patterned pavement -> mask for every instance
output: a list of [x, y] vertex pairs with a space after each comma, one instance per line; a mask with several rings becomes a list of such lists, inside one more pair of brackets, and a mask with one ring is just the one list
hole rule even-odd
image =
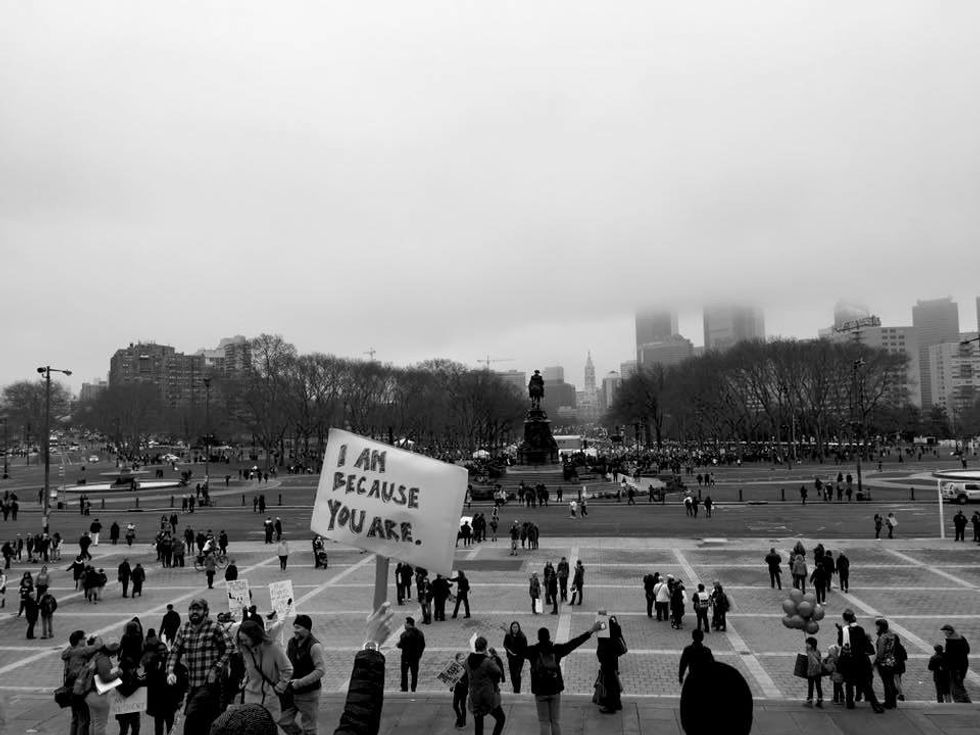
[[[644, 703], [677, 703], [677, 661], [694, 625], [690, 609], [683, 632], [646, 617], [641, 578], [646, 571], [658, 571], [682, 578], [690, 594], [699, 582], [722, 581], [733, 602], [728, 633], [711, 633], [706, 640], [718, 659], [740, 668], [756, 697], [772, 702], [800, 702], [806, 683], [792, 676], [793, 656], [803, 648], [802, 635], [780, 625], [782, 593], [770, 589], [762, 557], [772, 544], [785, 556], [797, 539], [678, 540], [666, 539], [553, 538], [513, 559], [505, 540], [457, 550], [458, 565], [470, 568], [472, 617], [421, 626], [427, 640], [417, 697], [438, 698], [448, 694], [435, 677], [456, 652], [464, 649], [475, 632], [501, 647], [504, 626], [517, 619], [532, 639], [537, 626], [548, 625], [557, 641], [586, 630], [601, 607], [618, 616], [631, 652], [620, 661], [625, 697], [646, 712]], [[906, 538], [893, 541], [850, 541], [828, 546], [835, 554], [844, 549], [852, 561], [851, 590], [845, 595], [835, 589], [828, 598], [828, 614], [817, 637], [822, 651], [833, 641], [836, 620], [848, 605], [871, 633], [875, 616], [886, 616], [905, 644], [910, 656], [903, 686], [909, 703], [933, 701], [931, 675], [925, 667], [934, 643], [941, 641], [940, 625], [950, 622], [980, 651], [980, 558], [974, 545]], [[26, 625], [16, 616], [16, 582], [26, 565], [15, 566], [8, 574], [7, 608], [0, 620], [0, 696], [7, 699], [8, 721], [17, 724], [3, 732], [62, 732], [64, 718], [47, 695], [59, 682], [62, 669], [58, 655], [71, 629], [120, 635], [124, 622], [138, 614], [146, 627], [157, 627], [168, 601], [184, 616], [189, 598], [204, 594], [214, 611], [227, 609], [223, 589], [205, 590], [204, 575], [191, 569], [160, 569], [146, 546], [129, 548], [102, 545], [96, 549], [96, 564], [104, 566], [111, 580], [122, 555], [144, 564], [149, 574], [143, 598], [123, 599], [118, 584], [110, 583], [99, 605], [87, 604], [74, 589], [68, 572], [55, 571], [52, 588], [61, 605], [53, 620], [57, 644], [24, 638]], [[314, 617], [315, 631], [327, 650], [326, 693], [342, 694], [346, 688], [353, 651], [360, 645], [372, 595], [374, 558], [352, 549], [331, 547], [329, 570], [313, 570], [309, 552], [293, 553], [287, 573], [280, 572], [273, 547], [248, 541], [231, 547], [243, 577], [250, 581], [259, 610], [270, 608], [267, 583], [285, 578], [293, 580], [299, 610]], [[563, 556], [582, 559], [587, 571], [583, 606], [562, 606], [559, 615], [531, 615], [527, 587], [528, 574]], [[567, 692], [589, 696], [597, 669], [594, 642], [588, 642], [564, 661]], [[389, 656], [386, 691], [398, 691], [397, 655]], [[967, 685], [974, 700], [980, 700], [980, 677], [971, 672]], [[421, 619], [416, 605], [409, 603], [395, 611]], [[506, 696], [514, 702], [530, 701], [529, 694]]]

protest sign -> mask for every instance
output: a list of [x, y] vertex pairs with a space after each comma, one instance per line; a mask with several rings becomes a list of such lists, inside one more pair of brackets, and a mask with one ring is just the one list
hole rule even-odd
[[106, 694], [109, 700], [109, 717], [132, 713], [141, 713], [146, 709], [147, 703], [147, 688], [143, 686], [136, 689], [134, 693], [127, 697], [123, 697], [117, 690], [113, 689]]
[[226, 581], [226, 584], [229, 612], [235, 622], [241, 622], [243, 619], [243, 611], [247, 609], [250, 605], [249, 585], [247, 580], [243, 579]]
[[459, 662], [453, 659], [447, 665], [437, 676], [438, 680], [448, 687], [454, 687], [465, 674], [465, 667]]
[[269, 590], [271, 602], [271, 607], [277, 614], [278, 619], [291, 624], [291, 618], [296, 616], [295, 601], [291, 579], [274, 582], [269, 584]]
[[330, 429], [311, 522], [311, 530], [323, 536], [376, 554], [426, 568], [432, 573], [450, 574], [468, 476], [464, 468], [445, 463], [341, 430]]

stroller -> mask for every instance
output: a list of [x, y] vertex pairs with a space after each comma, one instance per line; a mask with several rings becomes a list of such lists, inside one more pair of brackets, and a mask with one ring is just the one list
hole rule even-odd
[[313, 540], [314, 567], [315, 569], [328, 568], [328, 556], [323, 544], [323, 541], [319, 537]]

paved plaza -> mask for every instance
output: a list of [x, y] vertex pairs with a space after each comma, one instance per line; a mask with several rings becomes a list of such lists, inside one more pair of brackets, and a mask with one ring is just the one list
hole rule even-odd
[[[471, 577], [473, 617], [420, 626], [428, 640], [415, 697], [437, 720], [444, 701], [448, 731], [451, 727], [450, 697], [435, 677], [456, 652], [465, 650], [474, 632], [486, 636], [492, 645], [502, 647], [503, 627], [517, 619], [532, 640], [536, 627], [547, 625], [559, 641], [586, 630], [600, 607], [619, 617], [630, 652], [620, 660], [627, 707], [625, 718], [674, 718], [680, 694], [676, 668], [682, 647], [688, 643], [695, 619], [689, 605], [683, 632], [647, 618], [641, 579], [645, 572], [659, 571], [683, 579], [690, 595], [699, 582], [722, 581], [733, 603], [727, 633], [712, 632], [706, 640], [718, 659], [740, 669], [757, 699], [789, 717], [804, 697], [805, 682], [792, 676], [794, 656], [803, 649], [802, 634], [781, 626], [783, 592], [770, 589], [763, 557], [771, 544], [785, 554], [797, 539], [581, 538], [543, 538], [540, 549], [509, 556], [509, 543], [502, 539], [456, 550], [456, 566]], [[953, 624], [977, 649], [980, 644], [980, 559], [975, 546], [928, 540], [903, 539], [890, 542], [868, 540], [827, 543], [835, 554], [844, 549], [852, 561], [850, 593], [831, 592], [818, 640], [823, 651], [832, 641], [841, 610], [850, 606], [870, 632], [876, 616], [886, 616], [910, 653], [904, 685], [907, 702], [927, 704], [934, 696], [927, 660], [945, 622]], [[62, 665], [58, 655], [71, 629], [119, 635], [125, 621], [138, 614], [146, 628], [157, 627], [169, 601], [184, 615], [190, 598], [204, 594], [214, 613], [227, 608], [224, 589], [207, 590], [203, 574], [190, 569], [161, 569], [146, 544], [131, 549], [103, 544], [95, 549], [96, 565], [105, 567], [111, 581], [122, 555], [144, 564], [149, 574], [143, 598], [122, 599], [118, 583], [110, 583], [100, 604], [88, 604], [74, 591], [69, 573], [56, 570], [52, 584], [60, 605], [54, 621], [57, 642], [24, 640], [25, 622], [13, 616], [19, 566], [11, 570], [7, 612], [0, 621], [0, 695], [7, 699], [8, 732], [62, 732], [65, 718], [47, 694], [60, 682]], [[296, 532], [288, 571], [281, 573], [273, 547], [254, 540], [232, 544], [232, 552], [260, 610], [269, 610], [268, 582], [291, 578], [299, 611], [311, 615], [328, 655], [323, 714], [325, 724], [336, 717], [372, 599], [374, 556], [332, 545], [328, 570], [313, 570], [307, 537]], [[586, 568], [584, 605], [561, 606], [558, 615], [531, 615], [527, 585], [529, 573], [563, 557], [582, 560]], [[598, 666], [592, 641], [564, 660], [568, 694], [589, 697]], [[388, 658], [385, 718], [412, 717], [401, 703], [397, 651]], [[513, 695], [505, 684], [505, 702], [533, 718], [530, 694]], [[975, 701], [980, 700], [980, 677], [972, 671], [966, 684]], [[421, 619], [416, 605], [409, 602], [395, 611]], [[944, 714], [961, 705], [930, 708]], [[803, 539], [808, 548], [818, 541]]]

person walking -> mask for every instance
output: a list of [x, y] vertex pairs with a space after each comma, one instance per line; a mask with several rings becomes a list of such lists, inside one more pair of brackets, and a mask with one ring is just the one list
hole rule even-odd
[[561, 709], [561, 694], [564, 689], [564, 683], [560, 663], [562, 659], [581, 645], [594, 633], [602, 629], [602, 622], [596, 621], [587, 631], [564, 643], [553, 643], [548, 628], [544, 627], [538, 628], [537, 643], [528, 647], [524, 653], [531, 666], [531, 689], [535, 699], [540, 735], [561, 735], [560, 717]]
[[880, 535], [883, 527], [884, 521], [881, 515], [876, 513], [873, 518], [875, 536], [873, 537], [876, 539], [880, 539]]
[[553, 570], [546, 579], [545, 582], [547, 597], [551, 600], [553, 608], [550, 614], [557, 615], [559, 611], [558, 604], [558, 593], [559, 595], [557, 574]]
[[771, 588], [777, 588], [781, 591], [781, 570], [780, 566], [782, 562], [782, 557], [776, 551], [774, 547], [770, 547], [770, 552], [763, 558], [768, 568]]
[[179, 614], [174, 609], [173, 604], [168, 603], [166, 607], [166, 612], [162, 619], [160, 627], [160, 633], [162, 638], [168, 645], [172, 645], [175, 639], [177, 633], [181, 626], [181, 619]]
[[877, 670], [882, 681], [884, 693], [883, 698], [883, 705], [885, 709], [893, 709], [897, 707], [897, 692], [895, 686], [896, 652], [896, 637], [889, 629], [889, 624], [887, 620], [880, 618], [875, 621], [877, 632], [877, 637], [875, 645], [875, 652], [874, 665]]
[[[216, 563], [214, 554], [206, 554], [204, 557], [204, 569], [207, 579], [208, 589], [213, 589], [213, 583], [216, 572]], [[280, 563], [281, 569], [284, 568], [283, 564], [285, 564], [281, 556], [280, 559]]]
[[828, 585], [828, 581], [826, 568], [822, 561], [815, 561], [812, 572], [810, 576], [810, 580], [813, 586], [817, 604], [823, 604], [826, 600], [826, 592]]
[[42, 627], [41, 639], [48, 639], [53, 637], [53, 616], [58, 606], [57, 599], [49, 592], [44, 592], [38, 601], [38, 606]]
[[508, 629], [504, 629], [505, 633], [503, 644], [507, 658], [510, 677], [514, 693], [518, 695], [521, 691], [523, 665], [525, 658], [525, 653], [528, 644], [527, 639], [518, 621], [512, 621]]
[[455, 726], [458, 730], [464, 728], [466, 724], [467, 701], [469, 689], [469, 682], [465, 667], [465, 659], [463, 653], [459, 652], [454, 655], [454, 660], [463, 667], [463, 673], [459, 680], [455, 683], [451, 689], [453, 696], [453, 708], [456, 719]]
[[406, 617], [404, 629], [396, 645], [401, 651], [401, 692], [409, 692], [409, 673], [411, 677], [410, 687], [412, 692], [416, 691], [418, 679], [419, 665], [426, 643], [424, 635], [415, 625], [415, 620], [411, 617]]
[[468, 708], [473, 713], [475, 735], [483, 735], [485, 715], [491, 715], [495, 720], [493, 735], [501, 735], [506, 722], [506, 717], [501, 705], [500, 683], [504, 676], [500, 661], [492, 649], [488, 651], [486, 637], [478, 636], [474, 643], [475, 651], [467, 656], [465, 663], [466, 674], [469, 682], [468, 693]]
[[843, 551], [839, 551], [836, 563], [836, 569], [838, 576], [838, 583], [841, 591], [846, 593], [849, 589], [849, 575], [850, 563], [849, 559]]
[[964, 683], [969, 666], [969, 659], [970, 647], [968, 641], [949, 624], [944, 624], [941, 629], [945, 636], [945, 663], [949, 673], [950, 691], [953, 702], [960, 703], [970, 703], [971, 699], [965, 688]]
[[211, 724], [218, 715], [219, 689], [219, 674], [227, 663], [234, 645], [228, 631], [208, 617], [208, 602], [202, 598], [195, 598], [190, 603], [188, 610], [188, 620], [177, 633], [167, 661], [167, 682], [171, 687], [177, 683], [175, 668], [178, 662], [183, 663], [188, 672], [188, 690], [185, 708], [184, 728], [187, 733], [209, 733]]
[[281, 571], [286, 571], [289, 552], [288, 544], [287, 540], [280, 537], [277, 543], [277, 555], [279, 559]]
[[[601, 684], [599, 689], [600, 695], [597, 703], [602, 714], [612, 714], [622, 709], [621, 696], [622, 688], [619, 676], [618, 659], [627, 652], [627, 647], [619, 624], [616, 616], [609, 616], [608, 628], [610, 636], [597, 638], [596, 656], [599, 664], [599, 672], [596, 685]], [[606, 611], [600, 610], [599, 614], [604, 615]]]
[[456, 600], [452, 617], [456, 620], [461, 605], [463, 605], [465, 611], [464, 618], [471, 618], [468, 596], [470, 589], [470, 583], [463, 570], [459, 570], [457, 576], [449, 581], [456, 584]]
[[92, 545], [97, 546], [99, 545], [100, 536], [102, 525], [98, 517], [90, 525], [89, 531], [92, 541]]
[[259, 624], [251, 620], [242, 621], [237, 633], [238, 648], [242, 653], [245, 669], [245, 681], [243, 689], [243, 704], [258, 703], [269, 712], [275, 722], [282, 717], [280, 697], [286, 690], [293, 674], [292, 665], [285, 653], [271, 638]]
[[110, 543], [113, 545], [117, 545], [120, 537], [120, 527], [117, 521], [114, 520], [110, 526], [109, 536], [110, 538]]
[[273, 534], [274, 530], [272, 518], [267, 516], [263, 522], [264, 533], [265, 539], [265, 544], [270, 545], [273, 543]]
[[846, 708], [854, 709], [854, 694], [855, 690], [868, 701], [875, 713], [881, 713], [885, 711], [878, 701], [873, 688], [873, 668], [867, 656], [874, 654], [875, 650], [862, 627], [857, 624], [854, 612], [849, 608], [842, 612], [844, 626], [838, 625], [837, 641], [841, 648], [839, 663], [845, 682], [845, 692]]
[[571, 600], [568, 605], [575, 605], [577, 597], [579, 607], [582, 605], [584, 585], [584, 576], [585, 570], [581, 560], [577, 558], [573, 573], [572, 590]]
[[131, 578], [132, 584], [132, 596], [134, 599], [137, 595], [142, 597], [142, 593], [143, 585], [146, 579], [146, 573], [140, 562], [138, 562], [132, 572]]
[[117, 572], [117, 580], [122, 584], [122, 595], [124, 598], [128, 597], [128, 591], [130, 580], [132, 575], [132, 571], [127, 559], [124, 558], [118, 567]]
[[[531, 601], [531, 608], [532, 614], [538, 614], [539, 612], [541, 589], [541, 585], [536, 572], [532, 572], [529, 582], [529, 594]], [[574, 598], [574, 591], [573, 593], [573, 600]]]
[[27, 624], [27, 628], [26, 639], [35, 639], [34, 631], [39, 615], [39, 607], [37, 602], [33, 595], [30, 595], [23, 600], [24, 614]]
[[[322, 645], [312, 634], [312, 619], [306, 615], [296, 615], [293, 626], [293, 635], [287, 643], [286, 655], [292, 667], [292, 676], [287, 683], [287, 691], [289, 696], [284, 704], [278, 724], [287, 735], [316, 735], [318, 707], [323, 678], [325, 674], [325, 658]], [[302, 721], [302, 727], [297, 721], [300, 717]]]
[[659, 573], [646, 573], [643, 578], [644, 597], [645, 595], [647, 617], [652, 619], [655, 599], [654, 589], [659, 581]]
[[704, 634], [702, 630], [696, 629], [691, 632], [692, 642], [683, 649], [679, 663], [679, 683], [683, 686], [685, 675], [689, 669], [692, 674], [706, 669], [714, 659], [711, 649], [703, 644]]

